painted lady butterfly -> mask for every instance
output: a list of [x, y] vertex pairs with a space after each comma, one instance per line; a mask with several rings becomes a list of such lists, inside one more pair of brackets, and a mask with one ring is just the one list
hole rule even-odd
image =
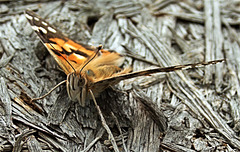
[[90, 46], [75, 42], [62, 34], [62, 33], [32, 11], [30, 10], [26, 10], [25, 15], [32, 27], [48, 50], [66, 74], [68, 79], [64, 81], [61, 84], [66, 82], [67, 86], [67, 91], [70, 99], [74, 101], [78, 100], [81, 106], [85, 106], [85, 100], [89, 98], [89, 91], [92, 91], [95, 96], [111, 85], [116, 84], [122, 80], [140, 76], [143, 76], [155, 73], [162, 72], [167, 72], [184, 69], [195, 68], [200, 66], [219, 63], [224, 61], [224, 59], [198, 63], [192, 64], [180, 65], [168, 67], [161, 68], [157, 68], [135, 72], [130, 73], [131, 68], [120, 69], [122, 68], [118, 67], [124, 62], [124, 57], [117, 53], [105, 50], [100, 46], [96, 48]]

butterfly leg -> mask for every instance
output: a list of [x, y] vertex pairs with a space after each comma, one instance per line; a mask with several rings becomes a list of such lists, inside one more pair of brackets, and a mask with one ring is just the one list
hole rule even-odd
[[65, 79], [64, 81], [63, 81], [58, 84], [48, 92], [42, 96], [41, 96], [37, 98], [32, 98], [31, 101], [34, 101], [42, 99], [49, 95], [49, 94], [61, 85], [67, 82], [66, 81]]
[[92, 98], [97, 109], [100, 116], [101, 120], [103, 126], [107, 132], [109, 136], [109, 138], [111, 142], [114, 149], [114, 151], [119, 151], [117, 144], [111, 131], [108, 125], [107, 124], [105, 119], [99, 106], [98, 105], [94, 95], [91, 89], [89, 89], [89, 92]]

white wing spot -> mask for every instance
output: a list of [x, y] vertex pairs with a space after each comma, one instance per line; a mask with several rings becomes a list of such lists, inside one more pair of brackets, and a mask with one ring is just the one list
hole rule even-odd
[[77, 58], [81, 59], [85, 59], [85, 57], [78, 54], [74, 53], [75, 56], [77, 56]]
[[31, 26], [33, 30], [38, 31], [39, 31], [39, 28], [36, 26]]
[[51, 27], [48, 27], [48, 30], [53, 33], [56, 33], [57, 31]]
[[77, 48], [72, 45], [71, 45], [67, 43], [66, 44], [65, 42], [64, 47], [71, 48], [68, 50], [67, 48], [66, 51], [71, 52], [72, 52], [71, 49], [72, 49], [76, 50]]
[[42, 24], [46, 26], [48, 25], [46, 22], [42, 21]]
[[34, 16], [34, 20], [39, 21], [39, 18], [35, 17]]
[[30, 20], [34, 19], [33, 18], [33, 17], [27, 14], [25, 14], [26, 18]]
[[47, 34], [47, 30], [42, 27], [39, 27], [39, 31], [40, 30], [45, 34]]

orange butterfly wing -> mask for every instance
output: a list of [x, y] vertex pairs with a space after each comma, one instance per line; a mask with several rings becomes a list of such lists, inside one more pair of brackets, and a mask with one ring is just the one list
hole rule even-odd
[[[34, 11], [29, 10], [25, 10], [25, 15], [33, 29], [35, 31], [50, 53], [67, 75], [68, 74], [75, 71], [74, 70], [74, 69], [78, 69], [80, 67], [92, 56], [96, 53], [97, 49], [93, 47], [79, 43], [77, 43], [72, 40], [68, 38], [61, 32], [55, 28], [50, 24], [33, 12]], [[101, 55], [103, 56], [112, 53], [106, 50], [101, 50], [99, 56]]]

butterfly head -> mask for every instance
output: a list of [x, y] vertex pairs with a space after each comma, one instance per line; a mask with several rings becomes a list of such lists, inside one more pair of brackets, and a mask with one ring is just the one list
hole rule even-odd
[[69, 96], [71, 100], [75, 101], [78, 100], [80, 105], [84, 107], [85, 105], [85, 101], [87, 98], [88, 91], [87, 84], [87, 80], [86, 76], [83, 75], [83, 73], [87, 74], [88, 76], [92, 74], [91, 70], [86, 70], [86, 72], [82, 72], [85, 70], [83, 70], [98, 54], [102, 48], [102, 45], [99, 45], [98, 49], [97, 47], [97, 52], [83, 65], [79, 72], [76, 72], [76, 71], [73, 67], [74, 71], [74, 72], [68, 74], [67, 79], [67, 88], [68, 96]]
[[75, 72], [71, 72], [73, 73], [68, 74], [67, 79], [67, 88], [68, 96], [69, 96], [71, 100], [75, 101], [79, 101], [80, 105], [84, 107], [85, 105], [85, 101], [87, 97], [87, 79], [83, 76], [80, 74], [76, 74]]

